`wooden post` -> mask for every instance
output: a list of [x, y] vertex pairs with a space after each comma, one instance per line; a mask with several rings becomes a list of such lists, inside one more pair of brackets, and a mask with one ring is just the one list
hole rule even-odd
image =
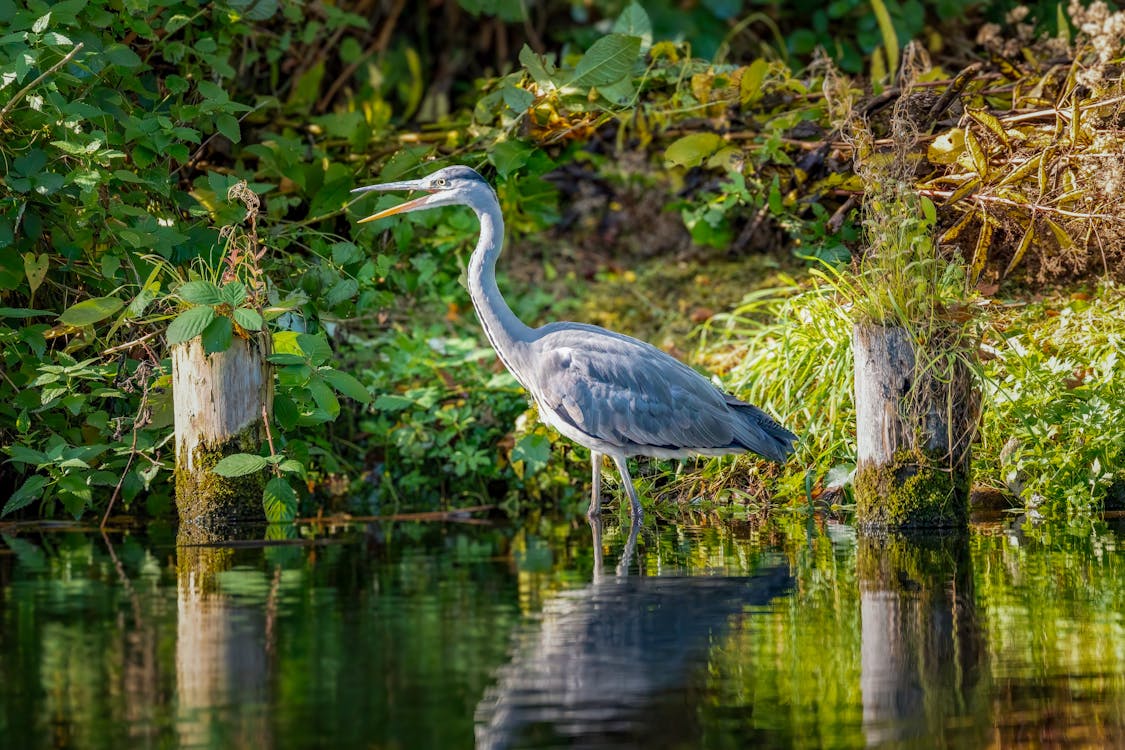
[[908, 328], [856, 323], [853, 332], [857, 426], [857, 466], [854, 483], [858, 526], [870, 528], [946, 527], [967, 525], [970, 481], [970, 446], [979, 413], [978, 396], [965, 362], [946, 353], [928, 353], [931, 360], [947, 364], [917, 366], [915, 343]]
[[263, 350], [255, 342], [235, 337], [227, 351], [206, 355], [199, 337], [172, 347], [173, 393], [175, 417], [176, 479], [176, 500], [181, 523], [192, 523], [209, 527], [242, 520], [265, 521], [262, 500], [265, 478], [262, 472], [234, 478], [224, 478], [213, 473], [212, 468], [226, 455], [239, 452], [257, 453], [263, 436], [262, 423], [263, 408], [272, 409], [272, 375]]

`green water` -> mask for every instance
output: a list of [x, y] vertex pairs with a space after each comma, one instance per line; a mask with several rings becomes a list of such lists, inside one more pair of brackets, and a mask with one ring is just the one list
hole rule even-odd
[[538, 522], [528, 525], [404, 524], [270, 534], [272, 540], [227, 546], [178, 546], [173, 532], [113, 533], [0, 528], [0, 744], [5, 748], [80, 747], [352, 748], [590, 748], [899, 747], [1105, 747], [1125, 745], [1125, 555], [1121, 524], [1098, 525], [1079, 534], [992, 524], [941, 540], [859, 539], [850, 527], [797, 518], [768, 525], [691, 526], [648, 523], [631, 544], [627, 529], [607, 525], [597, 547], [585, 522]]

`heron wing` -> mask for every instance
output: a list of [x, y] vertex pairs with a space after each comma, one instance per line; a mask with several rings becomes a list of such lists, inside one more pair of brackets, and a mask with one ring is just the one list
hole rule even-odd
[[713, 449], [730, 445], [734, 436], [724, 395], [703, 376], [667, 354], [646, 343], [596, 327], [568, 324], [567, 328], [546, 334], [537, 343], [535, 396], [540, 405], [588, 435], [624, 448], [651, 447], [673, 450]]

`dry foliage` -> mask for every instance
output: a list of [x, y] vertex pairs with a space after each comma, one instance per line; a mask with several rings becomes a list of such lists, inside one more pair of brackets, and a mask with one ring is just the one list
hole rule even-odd
[[1016, 38], [1001, 39], [994, 28], [984, 27], [977, 40], [990, 50], [994, 74], [979, 75], [969, 69], [960, 98], [960, 116], [956, 123], [929, 139], [918, 185], [922, 193], [941, 202], [943, 231], [940, 242], [956, 244], [969, 262], [970, 282], [989, 282], [1002, 278], [1024, 263], [1028, 274], [1040, 281], [1099, 274], [1120, 275], [1125, 264], [1125, 206], [1120, 199], [1125, 183], [1125, 133], [1123, 115], [1125, 88], [1120, 61], [1125, 50], [1125, 12], [1111, 13], [1102, 1], [1085, 8], [1073, 1], [1067, 11], [1078, 32], [1072, 43], [1065, 36], [1030, 40], [1030, 26], [1022, 23], [1026, 8], [1011, 15]]

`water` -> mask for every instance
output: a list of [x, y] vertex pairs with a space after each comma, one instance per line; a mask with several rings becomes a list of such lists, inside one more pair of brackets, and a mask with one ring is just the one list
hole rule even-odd
[[524, 526], [405, 523], [285, 534], [274, 530], [267, 542], [179, 547], [170, 531], [121, 534], [0, 527], [0, 742], [4, 747], [505, 748], [981, 747], [1100, 747], [1125, 745], [1125, 555], [1119, 542], [1125, 526], [1099, 524], [1080, 533], [980, 524], [969, 535], [926, 541], [858, 538], [850, 528], [815, 518], [756, 525], [648, 525], [632, 540], [626, 528], [607, 525], [599, 541], [586, 523], [542, 520]]

